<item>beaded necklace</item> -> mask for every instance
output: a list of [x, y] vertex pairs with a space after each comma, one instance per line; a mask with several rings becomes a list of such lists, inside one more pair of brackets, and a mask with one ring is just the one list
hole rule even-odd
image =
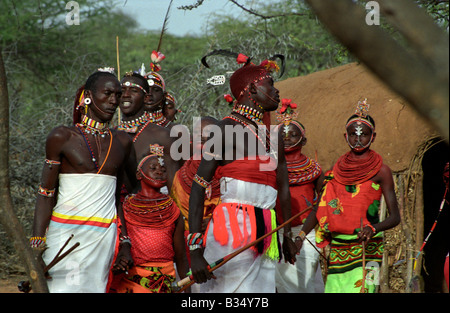
[[163, 114], [162, 109], [155, 112], [148, 112], [149, 119], [151, 122], [151, 123], [164, 127], [168, 126], [170, 122]]
[[266, 142], [263, 141], [260, 137], [258, 133], [253, 130], [253, 128], [254, 126], [247, 123], [238, 117], [237, 117], [230, 115], [225, 117], [224, 118], [224, 119], [227, 118], [239, 123], [245, 127], [248, 127], [250, 130], [259, 141], [264, 146], [267, 153], [270, 153], [271, 149], [270, 144], [270, 133], [266, 128]]
[[137, 140], [140, 135], [151, 122], [152, 124], [151, 120], [148, 120], [144, 125], [134, 137], [133, 139], [133, 143], [137, 141]]
[[251, 108], [243, 104], [237, 104], [233, 107], [232, 112], [239, 114], [256, 123], [257, 124], [262, 124], [263, 114], [263, 113], [259, 111], [254, 108]]
[[109, 129], [109, 122], [104, 123], [96, 121], [92, 119], [86, 115], [83, 115], [81, 122], [76, 124], [79, 128], [82, 128], [85, 133], [94, 135], [95, 136], [99, 135], [104, 138], [107, 133], [108, 135]]
[[[97, 160], [96, 158], [89, 140], [87, 136], [87, 134], [92, 133], [95, 137], [95, 133], [89, 132], [85, 129], [84, 125], [78, 123], [76, 126], [78, 130], [82, 136], [85, 142], [89, 152], [90, 153], [92, 162], [93, 162], [98, 174], [99, 174], [106, 162], [109, 156], [112, 144], [113, 135], [109, 129], [106, 130], [110, 136], [110, 141], [109, 146], [106, 157], [105, 158], [100, 168], [98, 165]], [[99, 156], [100, 158], [101, 147], [101, 145], [99, 149], [99, 145], [97, 144], [98, 146]]]
[[140, 126], [144, 125], [149, 119], [149, 114], [148, 112], [144, 112], [139, 118], [133, 120], [127, 121], [122, 120], [119, 125], [117, 129], [125, 131], [129, 133], [136, 133]]

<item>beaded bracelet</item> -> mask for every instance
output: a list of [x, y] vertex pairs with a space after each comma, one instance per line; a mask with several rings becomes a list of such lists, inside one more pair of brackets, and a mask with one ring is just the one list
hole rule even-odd
[[129, 236], [122, 236], [122, 234], [119, 238], [120, 243], [119, 244], [121, 245], [125, 243], [129, 243], [131, 246], [131, 240]]
[[297, 235], [295, 239], [297, 239], [303, 241], [304, 241], [305, 237], [306, 239], [306, 234], [303, 230], [301, 231], [300, 231], [298, 235]]
[[46, 237], [42, 237], [36, 236], [35, 237], [31, 237], [29, 240], [30, 246], [32, 248], [40, 248], [40, 247], [45, 245], [46, 241]]
[[201, 233], [189, 233], [187, 237], [187, 244], [189, 248], [190, 251], [197, 249], [202, 248], [203, 244], [204, 235]]
[[51, 189], [51, 190], [45, 188], [41, 186], [39, 186], [38, 190], [38, 194], [43, 196], [51, 198], [54, 197], [55, 191], [55, 189]]
[[376, 230], [374, 226], [369, 223], [367, 224], [363, 227], [367, 227], [371, 228], [374, 234], [376, 233]]

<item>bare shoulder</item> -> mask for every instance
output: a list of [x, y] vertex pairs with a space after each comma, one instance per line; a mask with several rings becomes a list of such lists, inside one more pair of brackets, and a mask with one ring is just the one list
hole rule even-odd
[[111, 131], [114, 137], [125, 147], [131, 146], [133, 142], [131, 137], [129, 136], [127, 132], [120, 130], [115, 129], [111, 129]]
[[47, 141], [64, 140], [65, 140], [69, 139], [73, 132], [73, 127], [63, 126], [59, 126], [52, 129], [52, 130], [47, 137]]
[[383, 163], [380, 169], [376, 175], [372, 180], [378, 183], [388, 183], [393, 181], [392, 174], [392, 172], [389, 166]]

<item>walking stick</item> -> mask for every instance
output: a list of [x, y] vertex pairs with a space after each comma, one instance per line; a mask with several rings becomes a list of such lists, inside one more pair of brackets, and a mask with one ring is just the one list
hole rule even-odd
[[[76, 248], [81, 244], [77, 241], [74, 245], [61, 255], [60, 255], [63, 250], [67, 245], [72, 238], [73, 238], [73, 234], [72, 234], [58, 252], [50, 263], [46, 266], [44, 268], [43, 272], [46, 273], [55, 265], [65, 257]], [[22, 292], [28, 293], [32, 290], [31, 289], [30, 281], [20, 281], [18, 285], [18, 289]]]
[[[365, 240], [363, 240], [362, 243], [362, 265], [363, 275], [361, 287], [360, 293], [365, 293], [365, 283], [366, 273], [365, 248]], [[363, 220], [361, 217], [361, 232], [363, 229]]]
[[[224, 257], [210, 264], [208, 267], [209, 272], [213, 272], [215, 270], [219, 268], [238, 255], [244, 251], [259, 243], [267, 237], [271, 235], [293, 221], [293, 220], [309, 210], [313, 208], [310, 206], [302, 211], [296, 214], [288, 220], [274, 229], [270, 232], [260, 237], [254, 241]], [[176, 283], [175, 288], [182, 287], [177, 293], [180, 293], [185, 290], [196, 282], [193, 279], [193, 275], [188, 273], [187, 277], [181, 280]]]

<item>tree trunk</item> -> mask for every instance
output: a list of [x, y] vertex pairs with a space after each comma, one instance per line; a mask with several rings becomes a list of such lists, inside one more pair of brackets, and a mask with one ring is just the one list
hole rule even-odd
[[[449, 94], [448, 61], [449, 57], [448, 42], [448, 35], [438, 28], [429, 27], [431, 18], [418, 14], [419, 8], [414, 7], [411, 3], [399, 12], [396, 6], [391, 6], [389, 17], [411, 43], [415, 51], [410, 52], [399, 44], [377, 25], [367, 25], [366, 20], [367, 12], [359, 5], [355, 4], [352, 0], [306, 0], [320, 20], [341, 43], [379, 77], [385, 84], [402, 97], [421, 115], [428, 120], [447, 142], [449, 141], [449, 116], [448, 112]], [[428, 46], [431, 38], [439, 38], [438, 42], [433, 44], [448, 47], [438, 52]], [[417, 36], [429, 38], [416, 39]], [[381, 5], [388, 1], [380, 1]], [[432, 60], [438, 56], [439, 60]], [[438, 64], [439, 70], [434, 67]], [[400, 16], [406, 17], [401, 20]], [[427, 30], [422, 32], [422, 28]]]
[[33, 252], [30, 248], [21, 224], [14, 212], [10, 192], [9, 169], [9, 105], [6, 75], [3, 62], [2, 53], [2, 48], [0, 45], [0, 221], [9, 237], [13, 242], [15, 248], [23, 262], [31, 284], [35, 292], [49, 292], [42, 268], [38, 264]]

